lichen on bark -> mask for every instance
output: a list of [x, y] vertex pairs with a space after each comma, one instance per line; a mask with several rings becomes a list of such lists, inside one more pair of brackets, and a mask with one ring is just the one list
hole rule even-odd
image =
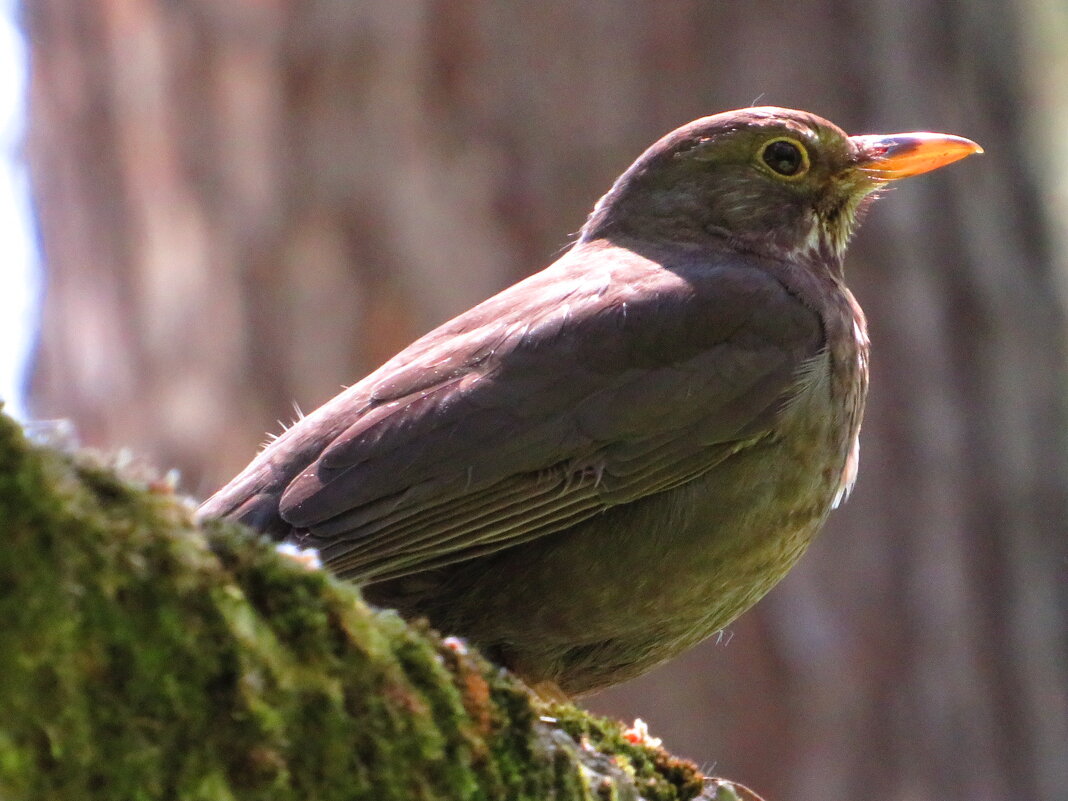
[[0, 414], [0, 799], [309, 799], [398, 799], [723, 799], [733, 786], [705, 781], [691, 764], [626, 738], [620, 724], [595, 718], [571, 706], [545, 706], [516, 680], [467, 649], [444, 643], [436, 633], [364, 604], [357, 589], [276, 552], [272, 544], [233, 524], [194, 525], [190, 505], [162, 483], [122, 476], [99, 459], [31, 443], [14, 420]]

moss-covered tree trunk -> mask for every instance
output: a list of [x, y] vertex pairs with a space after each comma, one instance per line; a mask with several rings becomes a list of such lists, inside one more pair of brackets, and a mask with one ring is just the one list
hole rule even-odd
[[163, 482], [129, 480], [88, 459], [29, 444], [12, 420], [0, 415], [0, 777], [0, 799], [67, 801], [147, 799], [222, 801], [226, 799], [408, 801], [626, 799], [726, 799], [750, 796], [730, 783], [702, 779], [693, 766], [625, 735], [619, 725], [589, 717], [570, 706], [543, 706], [511, 677], [457, 644], [364, 605], [355, 589], [234, 526], [216, 524], [203, 531], [191, 523], [190, 507]]

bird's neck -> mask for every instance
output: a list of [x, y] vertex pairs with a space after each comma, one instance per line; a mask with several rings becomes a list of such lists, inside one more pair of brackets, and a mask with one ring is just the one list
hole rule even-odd
[[789, 272], [798, 270], [822, 277], [831, 284], [844, 286], [844, 251], [836, 247], [833, 242], [820, 238], [805, 246], [778, 246], [763, 239], [739, 237], [707, 230], [676, 229], [670, 238], [621, 225], [609, 225], [599, 228], [584, 229], [574, 248], [618, 247], [634, 252], [659, 263], [669, 263], [682, 256], [690, 260], [718, 261], [726, 254], [732, 253], [747, 257], [755, 257], [759, 263], [780, 265]]
[[844, 252], [852, 232], [851, 219], [828, 222], [814, 213], [797, 228], [764, 233], [756, 231], [737, 232], [718, 226], [710, 220], [684, 215], [674, 218], [618, 213], [606, 196], [596, 207], [581, 231], [576, 244], [587, 244], [603, 240], [635, 249], [632, 245], [644, 243], [639, 249], [656, 249], [683, 250], [692, 254], [704, 251], [717, 254], [731, 252], [800, 265], [842, 281]]

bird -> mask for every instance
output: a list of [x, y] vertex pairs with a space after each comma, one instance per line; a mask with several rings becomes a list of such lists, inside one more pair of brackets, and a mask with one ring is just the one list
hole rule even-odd
[[869, 343], [864, 314], [845, 283], [842, 258], [867, 205], [891, 182], [935, 169], [983, 150], [968, 138], [927, 132], [852, 136], [813, 113], [774, 107], [750, 107], [699, 118], [663, 136], [640, 155], [596, 204], [574, 242], [555, 262], [424, 335], [385, 364], [285, 430], [199, 508], [198, 517], [235, 519], [277, 540], [317, 550], [326, 569], [357, 584], [368, 601], [465, 639], [542, 693], [575, 698], [636, 677], [723, 629], [784, 577], [852, 487], [857, 474], [860, 429], [868, 386]]

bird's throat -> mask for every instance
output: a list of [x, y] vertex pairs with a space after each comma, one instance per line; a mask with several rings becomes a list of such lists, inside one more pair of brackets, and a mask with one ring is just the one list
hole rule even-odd
[[860, 223], [866, 209], [873, 198], [873, 193], [846, 195], [838, 199], [836, 203], [822, 208], [814, 208], [808, 217], [808, 229], [799, 248], [789, 255], [793, 258], [800, 258], [808, 260], [816, 259], [836, 266], [835, 272], [840, 275], [846, 249]]

